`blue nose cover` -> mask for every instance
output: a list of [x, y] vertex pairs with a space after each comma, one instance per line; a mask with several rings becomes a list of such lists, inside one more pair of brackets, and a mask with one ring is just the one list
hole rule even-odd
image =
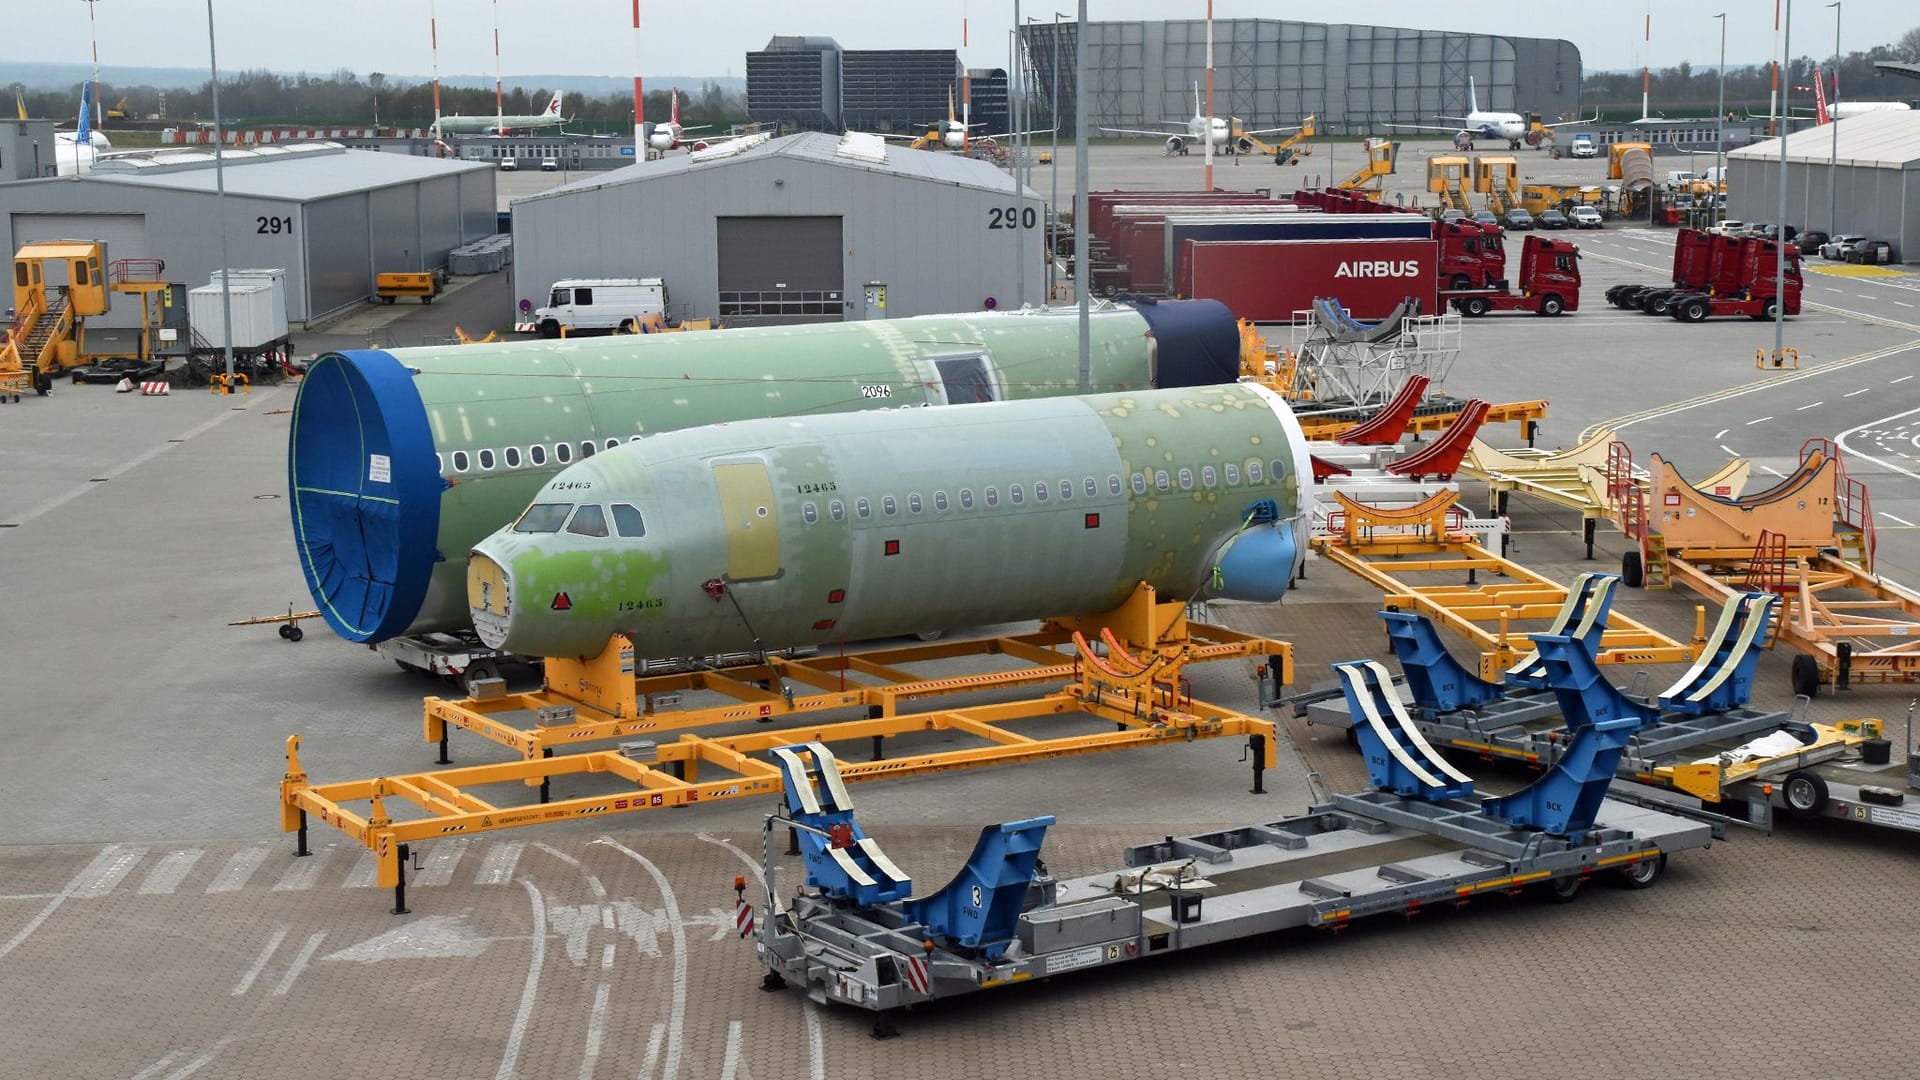
[[1255, 527], [1241, 533], [1228, 543], [1216, 562], [1214, 572], [1207, 593], [1214, 598], [1258, 602], [1274, 602], [1280, 600], [1288, 589], [1297, 555], [1293, 530], [1285, 523]]

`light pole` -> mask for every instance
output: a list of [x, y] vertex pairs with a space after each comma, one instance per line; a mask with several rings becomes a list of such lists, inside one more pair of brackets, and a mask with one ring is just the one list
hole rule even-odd
[[1715, 182], [1711, 194], [1709, 221], [1717, 221], [1724, 211], [1721, 194], [1726, 188], [1724, 157], [1724, 123], [1726, 115], [1724, 97], [1726, 13], [1722, 12], [1713, 17], [1720, 21], [1720, 49], [1718, 71], [1718, 100], [1716, 116], [1716, 151]]
[[1021, 25], [1020, 0], [1014, 0], [1014, 14], [1013, 31], [1010, 36], [1009, 97], [1010, 140], [1012, 144], [1014, 155], [1010, 170], [1014, 183], [1016, 213], [1015, 232], [1016, 292], [1017, 296], [1016, 309], [1025, 307], [1027, 303], [1025, 264], [1026, 233], [1025, 228], [1026, 192], [1021, 170], [1020, 151], [1019, 99], [1021, 89], [1019, 29]]
[[1074, 82], [1076, 135], [1075, 140], [1076, 164], [1075, 189], [1075, 285], [1078, 303], [1078, 388], [1083, 395], [1091, 392], [1090, 305], [1090, 275], [1088, 269], [1088, 175], [1086, 125], [1087, 121], [1085, 84], [1087, 0], [1080, 0], [1077, 7], [1075, 55], [1076, 75]]
[[1779, 363], [1783, 353], [1785, 306], [1784, 287], [1788, 245], [1785, 237], [1788, 208], [1788, 144], [1789, 126], [1784, 120], [1790, 113], [1789, 101], [1791, 82], [1789, 63], [1791, 34], [1791, 0], [1784, 0], [1784, 14], [1782, 22], [1781, 85], [1782, 89], [1781, 108], [1778, 218], [1776, 224], [1776, 276], [1774, 306], [1775, 339], [1774, 362]]
[[92, 127], [96, 129], [100, 126], [102, 108], [99, 102], [100, 95], [99, 72], [95, 10], [98, 0], [81, 0], [88, 5], [90, 38], [92, 53]]
[[1840, 43], [1841, 15], [1841, 0], [1835, 0], [1825, 6], [1835, 9], [1835, 50], [1833, 68], [1833, 96], [1830, 106], [1831, 149], [1829, 179], [1829, 218], [1827, 223], [1829, 233], [1837, 232], [1837, 117], [1832, 115], [1831, 110], [1839, 105], [1840, 97], [1838, 76], [1842, 57]]
[[1049, 204], [1052, 212], [1049, 240], [1049, 300], [1051, 300], [1057, 277], [1056, 272], [1058, 257], [1057, 235], [1059, 218], [1058, 209], [1058, 159], [1060, 118], [1058, 112], [1059, 54], [1060, 20], [1065, 14], [1056, 11], [1054, 18], [1050, 104], [1049, 117], [1052, 130], [1052, 148], [1050, 169], [1051, 185]]
[[207, 0], [210, 79], [215, 140], [214, 153], [216, 188], [216, 215], [218, 222], [221, 264], [221, 298], [224, 366], [227, 379], [225, 389], [228, 394], [233, 393], [233, 379], [235, 364], [233, 342], [231, 287], [231, 268], [224, 198], [224, 132], [222, 128], [214, 18], [213, 0]]

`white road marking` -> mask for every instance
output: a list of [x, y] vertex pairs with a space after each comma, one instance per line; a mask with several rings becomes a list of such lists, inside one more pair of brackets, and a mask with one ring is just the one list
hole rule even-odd
[[129, 1080], [148, 1080], [161, 1070], [166, 1068], [182, 1051], [174, 1050], [162, 1058], [139, 1071], [131, 1076]]
[[214, 1049], [194, 1059], [168, 1075], [164, 1080], [184, 1080], [192, 1075], [210, 1063], [224, 1045], [227, 1040], [223, 1040], [220, 1044], [216, 1045]]
[[235, 852], [205, 891], [210, 894], [237, 891], [243, 887], [247, 881], [269, 855], [269, 848], [264, 845], [257, 845]]
[[546, 924], [544, 900], [537, 887], [529, 880], [522, 878], [520, 883], [527, 893], [531, 904], [533, 929], [531, 954], [520, 1002], [508, 1034], [496, 1080], [510, 1080], [517, 1075], [517, 1063], [537, 996], [538, 984], [546, 948]]
[[1877, 298], [1868, 294], [1854, 294], [1857, 298], [1871, 301]]
[[667, 1036], [662, 1063], [661, 1080], [675, 1080], [680, 1066], [681, 1046], [686, 1011], [688, 970], [687, 941], [680, 911], [670, 882], [654, 863], [630, 848], [609, 837], [598, 837], [594, 842], [608, 845], [636, 862], [650, 874], [660, 892], [671, 935], [672, 957], [672, 989]]
[[253, 964], [243, 975], [233, 988], [231, 995], [237, 997], [246, 993], [263, 972], [266, 966], [289, 932], [289, 927], [281, 926], [274, 931]]
[[53, 895], [45, 906], [4, 944], [0, 946], [0, 958], [3, 958], [20, 945], [66, 901], [82, 883], [95, 879], [118, 858], [122, 850], [119, 845], [110, 845], [103, 849], [57, 894]]
[[327, 934], [325, 930], [313, 933], [295, 957], [290, 966], [272, 992], [274, 996], [285, 996], [297, 978], [305, 969]]
[[90, 872], [72, 891], [71, 895], [76, 898], [97, 898], [106, 895], [123, 880], [146, 854], [147, 848], [120, 848], [116, 846], [107, 850], [112, 852], [111, 858], [104, 858], [108, 852], [102, 852], [102, 857], [97, 857], [89, 867]]
[[[810, 998], [803, 998], [803, 1012], [807, 1028], [810, 1065], [809, 1080], [827, 1080], [824, 1058], [824, 1034], [819, 1008]], [[757, 860], [730, 840], [700, 831], [696, 836], [701, 840], [722, 847], [731, 852], [747, 867], [759, 886], [760, 893], [764, 895], [766, 884], [763, 868]], [[765, 917], [773, 915], [770, 901]], [[1737, 456], [1728, 450], [1729, 456]]]
[[1845, 394], [1844, 396], [1849, 398], [1870, 392], [1872, 388], [1862, 388]]
[[1912, 527], [1914, 523], [1883, 511], [1879, 515], [1902, 526]]
[[[176, 440], [170, 440], [100, 474], [101, 478], [111, 481], [167, 451], [209, 430], [240, 412], [247, 411], [273, 395], [276, 391], [271, 389], [251, 399], [246, 407], [239, 407], [220, 414], [187, 431]], [[101, 486], [91, 479], [86, 482], [29, 510], [24, 514], [13, 519], [12, 524], [24, 525]]]
[[491, 885], [500, 884], [510, 880], [525, 845], [524, 841], [500, 841], [493, 844], [487, 852], [474, 878], [474, 885]]
[[1769, 466], [1762, 466], [1763, 471], [1769, 473], [1774, 476], [1784, 478], [1784, 474], [1777, 470]]
[[603, 981], [597, 985], [588, 1023], [579, 1077], [583, 1080], [591, 1080], [600, 1055], [610, 990], [609, 985]]
[[272, 891], [304, 891], [312, 888], [326, 868], [328, 850], [321, 850], [304, 857], [295, 858], [272, 887]]
[[1713, 437], [1717, 440], [1725, 437], [1731, 429], [1722, 429]]
[[1912, 375], [1906, 375], [1890, 380], [1890, 384], [1898, 384], [1912, 378]]
[[651, 1080], [663, 1046], [665, 1031], [665, 1024], [656, 1023], [651, 1027], [646, 1044], [642, 1067], [638, 1074], [641, 1080]]
[[173, 893], [184, 878], [204, 855], [202, 849], [184, 849], [164, 855], [148, 873], [136, 892], [142, 895], [168, 895]]
[[1817, 401], [1797, 407], [1795, 411], [1804, 411], [1821, 405], [1825, 402]]
[[1739, 457], [1740, 455], [1735, 451], [1722, 443], [1719, 447], [1722, 451], [1730, 457]]
[[1767, 416], [1746, 421], [1744, 426], [1752, 426], [1759, 423], [1769, 421], [1774, 418], [1771, 416]]
[[729, 1021], [724, 1053], [720, 1074], [720, 1080], [736, 1080], [740, 1064], [742, 1025], [740, 1020], [735, 1019]]
[[1915, 307], [1915, 305], [1905, 302], [1895, 300], [1891, 302], [1897, 306], [1911, 308]]
[[461, 837], [440, 841], [429, 848], [425, 863], [415, 876], [411, 884], [417, 887], [442, 886], [449, 883], [459, 860], [470, 843], [471, 838]]

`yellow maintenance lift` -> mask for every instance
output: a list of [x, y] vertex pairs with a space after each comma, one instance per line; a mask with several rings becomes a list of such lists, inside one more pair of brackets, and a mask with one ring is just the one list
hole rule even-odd
[[1440, 210], [1459, 210], [1468, 214], [1472, 213], [1470, 190], [1472, 166], [1469, 158], [1459, 155], [1435, 155], [1428, 160], [1428, 190], [1437, 196]]
[[1486, 197], [1489, 210], [1498, 216], [1520, 205], [1520, 196], [1517, 161], [1513, 156], [1481, 155], [1474, 162], [1474, 190]]
[[1369, 138], [1360, 145], [1368, 157], [1361, 167], [1344, 180], [1334, 186], [1338, 189], [1363, 193], [1376, 202], [1382, 198], [1384, 178], [1394, 174], [1397, 157], [1397, 145], [1390, 140]]
[[1237, 153], [1249, 155], [1258, 153], [1274, 157], [1276, 166], [1292, 164], [1311, 153], [1311, 147], [1305, 145], [1305, 141], [1317, 135], [1317, 117], [1309, 115], [1304, 119], [1299, 129], [1276, 144], [1269, 144], [1242, 129], [1242, 121], [1237, 116], [1230, 120]]
[[1599, 185], [1573, 185], [1523, 184], [1520, 191], [1520, 205], [1531, 213], [1537, 215], [1546, 209], [1564, 209], [1570, 206], [1589, 205], [1599, 207], [1605, 203], [1605, 190]]

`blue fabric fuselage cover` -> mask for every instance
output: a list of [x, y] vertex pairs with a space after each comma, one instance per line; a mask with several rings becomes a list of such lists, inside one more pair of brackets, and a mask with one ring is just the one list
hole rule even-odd
[[409, 370], [384, 350], [326, 353], [307, 371], [296, 399], [288, 451], [289, 488], [294, 536], [305, 579], [318, 611], [339, 635], [354, 642], [378, 642], [402, 633], [422, 604], [435, 561], [442, 479], [425, 410]]
[[1226, 305], [1213, 299], [1151, 302], [1142, 299], [1131, 304], [1147, 323], [1155, 340], [1155, 385], [1162, 389], [1230, 383], [1238, 380], [1240, 367], [1240, 341], [1237, 321]]

